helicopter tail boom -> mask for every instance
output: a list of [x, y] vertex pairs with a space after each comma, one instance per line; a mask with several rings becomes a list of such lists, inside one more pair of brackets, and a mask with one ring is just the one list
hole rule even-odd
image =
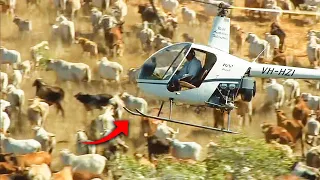
[[274, 65], [268, 64], [264, 64], [252, 63], [249, 75], [250, 77], [271, 78], [278, 78], [299, 79], [316, 79], [320, 80], [320, 69], [301, 68], [285, 66]]

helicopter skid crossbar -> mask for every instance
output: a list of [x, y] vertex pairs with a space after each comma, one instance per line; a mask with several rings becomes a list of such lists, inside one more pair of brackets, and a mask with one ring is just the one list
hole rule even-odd
[[216, 131], [223, 132], [227, 133], [238, 134], [238, 132], [234, 132], [229, 130], [224, 129], [214, 128], [212, 127], [199, 125], [185, 122], [171, 119], [167, 118], [154, 116], [148, 115], [147, 115], [143, 113], [137, 109], [135, 110], [138, 112], [134, 112], [125, 107], [123, 107], [126, 111], [133, 115], [146, 117], [159, 120], [166, 121], [179, 124], [195, 127]]

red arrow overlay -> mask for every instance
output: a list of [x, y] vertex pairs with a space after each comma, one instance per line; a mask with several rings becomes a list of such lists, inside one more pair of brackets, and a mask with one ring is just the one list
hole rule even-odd
[[113, 131], [106, 136], [98, 140], [93, 141], [89, 142], [81, 142], [88, 145], [94, 145], [103, 143], [108, 141], [114, 138], [120, 134], [121, 133], [122, 133], [126, 136], [128, 136], [129, 122], [128, 120], [116, 120], [118, 121], [114, 121], [114, 125], [116, 126]]

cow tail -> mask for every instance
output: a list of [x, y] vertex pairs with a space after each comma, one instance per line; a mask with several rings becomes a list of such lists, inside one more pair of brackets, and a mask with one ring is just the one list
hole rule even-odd
[[92, 79], [91, 75], [91, 71], [90, 67], [87, 67], [86, 70], [86, 77], [85, 77], [87, 81], [87, 82], [91, 82], [91, 77]]

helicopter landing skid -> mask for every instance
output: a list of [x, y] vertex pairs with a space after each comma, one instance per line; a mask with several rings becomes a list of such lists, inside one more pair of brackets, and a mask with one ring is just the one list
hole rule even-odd
[[147, 115], [143, 113], [137, 109], [136, 108], [136, 112], [134, 112], [125, 107], [123, 107], [126, 111], [133, 115], [137, 116], [141, 116], [150, 118], [159, 120], [166, 121], [179, 124], [195, 127], [201, 128], [204, 129], [216, 131], [223, 132], [227, 133], [238, 134], [238, 132], [234, 132], [226, 129], [220, 128], [222, 129], [210, 127], [208, 126], [204, 126], [190, 123], [176, 120], [170, 119], [172, 118], [167, 118], [156, 116]]

